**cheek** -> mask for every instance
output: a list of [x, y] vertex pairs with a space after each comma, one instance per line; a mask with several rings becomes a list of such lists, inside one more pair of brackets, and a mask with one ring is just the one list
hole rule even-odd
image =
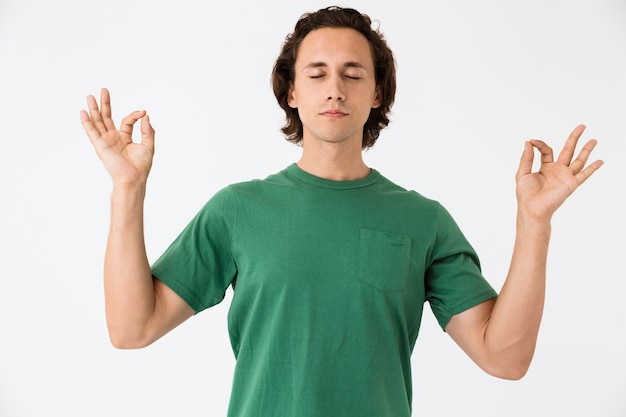
[[308, 86], [303, 86], [301, 85], [296, 88], [291, 89], [287, 97], [287, 102], [290, 107], [293, 108], [303, 109], [310, 108], [315, 105], [316, 99], [316, 94], [320, 91]]

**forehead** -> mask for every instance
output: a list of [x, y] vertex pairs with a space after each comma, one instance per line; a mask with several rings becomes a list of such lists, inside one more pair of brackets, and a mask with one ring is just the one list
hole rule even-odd
[[307, 65], [312, 62], [322, 62], [327, 64], [351, 62], [360, 62], [364, 67], [373, 68], [373, 56], [371, 47], [367, 39], [359, 32], [350, 28], [332, 28], [321, 28], [312, 31], [304, 37], [298, 49], [296, 60], [296, 67], [302, 67]]

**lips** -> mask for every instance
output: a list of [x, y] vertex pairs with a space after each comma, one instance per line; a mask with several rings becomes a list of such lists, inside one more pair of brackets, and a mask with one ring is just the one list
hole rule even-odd
[[328, 110], [321, 113], [321, 115], [331, 118], [339, 118], [347, 115], [348, 114], [344, 112], [339, 110], [333, 109], [329, 110]]

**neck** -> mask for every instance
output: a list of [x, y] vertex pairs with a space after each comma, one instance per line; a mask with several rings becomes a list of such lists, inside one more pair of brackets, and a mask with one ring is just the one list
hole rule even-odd
[[302, 156], [297, 164], [302, 170], [318, 177], [336, 181], [345, 181], [361, 179], [367, 176], [370, 172], [370, 170], [363, 161], [361, 148], [349, 143], [333, 143], [306, 141], [306, 138], [302, 143], [303, 149]]

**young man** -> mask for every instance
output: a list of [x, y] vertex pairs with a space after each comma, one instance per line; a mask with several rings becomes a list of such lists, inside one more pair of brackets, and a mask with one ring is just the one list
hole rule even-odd
[[[301, 160], [269, 178], [227, 186], [214, 196], [152, 267], [148, 263], [143, 238], [143, 200], [153, 154], [154, 132], [145, 111], [136, 111], [124, 118], [118, 131], [112, 120], [109, 93], [102, 89], [100, 108], [92, 96], [88, 97], [89, 112], [80, 112], [83, 126], [113, 180], [111, 224], [104, 269], [107, 323], [113, 345], [122, 348], [139, 348], [153, 342], [196, 313], [220, 302], [230, 284], [234, 289], [228, 324], [232, 346], [237, 359], [229, 416], [360, 416], [410, 416], [412, 395], [410, 357], [420, 325], [423, 304], [427, 299], [442, 327], [483, 370], [500, 378], [519, 379], [527, 372], [534, 350], [543, 308], [547, 251], [552, 214], [603, 162], [586, 163], [596, 141], [589, 141], [574, 160], [575, 148], [585, 126], [576, 126], [555, 162], [551, 148], [537, 139], [526, 143], [517, 174], [517, 231], [510, 271], [499, 294], [483, 279], [476, 254], [446, 210], [438, 203], [394, 184], [363, 163], [362, 149], [372, 146], [385, 126], [396, 88], [393, 56], [380, 33], [371, 29], [371, 19], [354, 10], [331, 7], [302, 17], [286, 41], [273, 71], [273, 90], [288, 119], [283, 131], [291, 141], [302, 144]], [[142, 143], [131, 142], [132, 128], [140, 120]], [[535, 148], [541, 153], [541, 170], [531, 173]]]

